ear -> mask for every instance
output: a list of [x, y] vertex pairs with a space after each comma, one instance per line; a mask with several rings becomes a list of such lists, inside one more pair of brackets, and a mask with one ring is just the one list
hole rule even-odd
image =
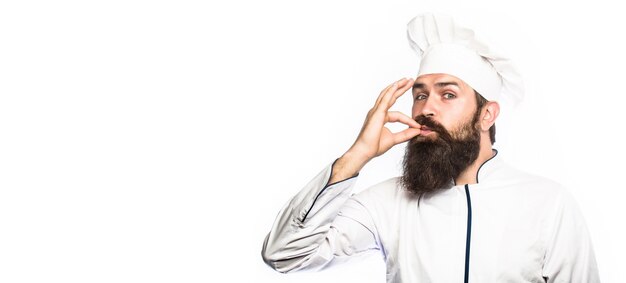
[[480, 118], [480, 126], [482, 131], [488, 131], [491, 126], [494, 125], [497, 118], [499, 114], [500, 108], [499, 104], [497, 102], [493, 101], [488, 101], [483, 107]]

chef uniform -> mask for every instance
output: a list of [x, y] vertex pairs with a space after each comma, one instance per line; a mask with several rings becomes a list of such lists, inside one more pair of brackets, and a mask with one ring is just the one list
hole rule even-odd
[[[262, 255], [265, 262], [279, 272], [322, 269], [360, 255], [376, 252], [381, 253], [387, 266], [386, 282], [599, 282], [598, 271], [590, 239], [583, 216], [571, 194], [559, 184], [545, 178], [527, 173], [510, 166], [493, 149], [493, 157], [483, 163], [477, 173], [476, 184], [456, 185], [432, 195], [419, 199], [402, 188], [397, 177], [391, 178], [353, 196], [352, 190], [359, 175], [329, 185], [333, 164], [329, 164], [283, 207], [264, 242]], [[520, 79], [507, 60], [492, 53], [481, 43], [474, 39], [472, 31], [458, 26], [447, 16], [424, 14], [414, 18], [408, 25], [409, 42], [422, 58], [419, 75], [433, 73], [447, 73], [461, 78], [489, 100], [497, 100], [501, 94], [520, 99]]]

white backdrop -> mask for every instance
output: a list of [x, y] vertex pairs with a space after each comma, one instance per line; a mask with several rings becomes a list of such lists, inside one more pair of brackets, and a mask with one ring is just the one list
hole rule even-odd
[[[262, 242], [281, 206], [325, 166], [343, 153], [354, 142], [367, 112], [383, 87], [400, 78], [416, 74], [417, 62], [406, 41], [406, 23], [420, 11], [443, 11], [474, 27], [488, 31], [481, 36], [499, 40], [501, 49], [515, 58], [527, 82], [527, 99], [519, 108], [506, 110], [498, 122], [498, 150], [510, 164], [564, 183], [573, 192], [586, 216], [596, 252], [603, 282], [626, 282], [622, 267], [625, 209], [621, 162], [626, 156], [623, 147], [624, 98], [622, 68], [626, 63], [623, 33], [624, 20], [616, 3], [606, 0], [562, 4], [536, 0], [507, 3], [503, 1], [230, 1], [222, 3], [199, 1], [3, 1], [0, 5], [0, 282], [384, 282], [384, 264], [377, 255], [323, 272], [283, 275], [266, 267], [259, 256]], [[359, 177], [356, 192], [399, 173], [403, 148], [402, 144], [366, 166]], [[409, 95], [400, 99], [393, 108], [409, 114], [411, 103]]]

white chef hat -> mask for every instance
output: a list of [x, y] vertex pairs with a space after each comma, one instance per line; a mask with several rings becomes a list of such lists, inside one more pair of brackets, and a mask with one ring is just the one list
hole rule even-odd
[[418, 76], [426, 74], [443, 73], [455, 76], [462, 80], [488, 100], [497, 101], [501, 99], [510, 99], [514, 104], [521, 101], [523, 97], [523, 81], [509, 59], [499, 55], [488, 48], [486, 44], [476, 39], [473, 30], [456, 25], [452, 18], [448, 16], [426, 13], [417, 16], [408, 23], [407, 33], [410, 45], [417, 53], [421, 59]]

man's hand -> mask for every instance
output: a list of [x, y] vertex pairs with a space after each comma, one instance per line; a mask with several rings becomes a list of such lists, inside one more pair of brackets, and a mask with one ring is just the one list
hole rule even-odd
[[[352, 177], [358, 173], [367, 162], [376, 157], [381, 155], [397, 144], [407, 141], [416, 136], [420, 133], [420, 125], [413, 119], [400, 112], [389, 110], [399, 97], [412, 87], [413, 80], [404, 78], [386, 87], [380, 94], [374, 106], [368, 113], [363, 126], [355, 142], [345, 154], [334, 163], [332, 175], [329, 184]], [[410, 127], [397, 133], [393, 133], [384, 125], [389, 122], [400, 122]]]

